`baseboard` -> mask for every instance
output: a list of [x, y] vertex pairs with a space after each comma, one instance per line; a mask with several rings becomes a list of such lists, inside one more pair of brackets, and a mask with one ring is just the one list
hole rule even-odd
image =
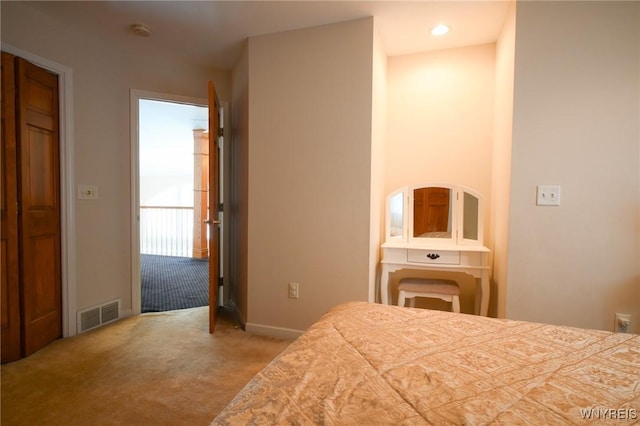
[[304, 331], [286, 328], [263, 325], [262, 324], [246, 323], [246, 331], [254, 334], [285, 339], [292, 340], [297, 338], [304, 333]]

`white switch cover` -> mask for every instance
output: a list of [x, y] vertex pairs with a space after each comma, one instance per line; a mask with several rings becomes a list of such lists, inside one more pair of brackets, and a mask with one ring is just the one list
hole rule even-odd
[[560, 201], [561, 195], [560, 186], [556, 185], [548, 185], [544, 186], [537, 186], [537, 205], [542, 206], [560, 206]]
[[78, 199], [93, 200], [98, 199], [98, 187], [95, 185], [78, 185]]

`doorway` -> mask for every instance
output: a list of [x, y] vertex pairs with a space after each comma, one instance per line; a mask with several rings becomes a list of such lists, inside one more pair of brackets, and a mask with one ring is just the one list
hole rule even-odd
[[138, 99], [139, 192], [139, 226], [141, 285], [141, 313], [154, 312], [189, 308], [208, 305], [209, 259], [206, 223], [208, 183], [208, 137], [207, 132], [208, 106], [159, 99]]
[[[132, 89], [130, 93], [131, 147], [131, 250], [132, 315], [140, 314], [142, 305], [141, 282], [142, 271], [141, 264], [140, 219], [140, 196], [139, 153], [140, 149], [139, 138], [140, 113], [139, 106], [141, 100], [152, 100], [185, 105], [192, 105], [209, 108], [207, 99], [198, 98]], [[221, 278], [228, 269], [229, 256], [227, 252], [229, 245], [229, 227], [222, 224], [220, 228], [220, 262], [218, 283], [217, 305], [222, 306], [229, 302], [229, 283]], [[226, 153], [227, 135], [218, 138], [219, 182], [220, 183], [219, 196], [222, 203], [228, 191], [229, 182], [230, 158]], [[228, 104], [223, 102], [218, 106], [220, 126], [226, 128], [230, 125], [228, 114], [223, 114], [224, 110], [228, 110]]]

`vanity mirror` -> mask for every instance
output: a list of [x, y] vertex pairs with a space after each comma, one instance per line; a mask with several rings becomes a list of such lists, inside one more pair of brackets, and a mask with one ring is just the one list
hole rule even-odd
[[388, 196], [387, 201], [387, 242], [412, 242], [416, 243], [449, 242], [457, 244], [482, 244], [482, 198], [480, 194], [468, 188], [460, 186], [440, 184], [433, 184], [401, 188]]
[[443, 184], [429, 184], [401, 188], [387, 196], [386, 213], [386, 240], [382, 247], [381, 302], [389, 305], [389, 278], [392, 273], [401, 269], [443, 271], [470, 274], [476, 281], [475, 313], [486, 316], [488, 312], [489, 296], [489, 249], [483, 246], [483, 197], [478, 192], [462, 186]]
[[412, 234], [414, 238], [451, 238], [452, 224], [452, 219], [451, 214], [452, 210], [451, 201], [452, 203], [451, 189], [446, 187], [422, 187], [413, 189], [413, 230]]

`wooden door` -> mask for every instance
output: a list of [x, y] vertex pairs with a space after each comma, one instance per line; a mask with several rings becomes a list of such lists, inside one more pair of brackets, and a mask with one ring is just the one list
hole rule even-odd
[[220, 149], [218, 141], [221, 136], [220, 129], [220, 105], [218, 100], [213, 82], [209, 82], [208, 89], [209, 143], [209, 201], [208, 212], [209, 218], [208, 222], [209, 234], [209, 332], [214, 333], [217, 316], [220, 268], [220, 222], [219, 218], [220, 204], [220, 178], [219, 155]]
[[1, 362], [9, 362], [19, 359], [21, 355], [20, 322], [18, 236], [18, 207], [17, 154], [15, 127], [15, 85], [14, 56], [2, 51], [1, 83], [2, 87], [1, 130], [1, 181], [0, 194], [1, 202], [1, 244], [0, 248], [1, 258], [1, 304], [0, 308], [1, 324]]
[[17, 128], [19, 194], [20, 206], [19, 222], [21, 269], [22, 341], [23, 356], [27, 356], [61, 336], [62, 331], [61, 282], [61, 245], [59, 175], [58, 82], [57, 76], [18, 57], [16, 61], [17, 93]]

